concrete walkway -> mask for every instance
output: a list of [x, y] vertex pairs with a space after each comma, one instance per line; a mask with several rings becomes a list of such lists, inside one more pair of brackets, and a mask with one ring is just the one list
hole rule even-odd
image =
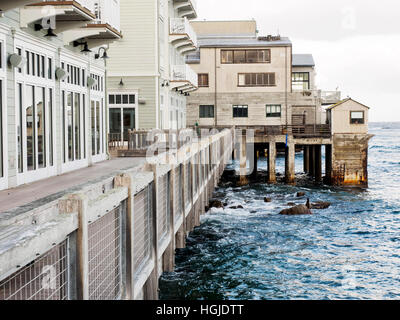
[[145, 163], [145, 158], [116, 158], [111, 160], [101, 162], [95, 164], [90, 167], [78, 170], [58, 176], [53, 177], [11, 189], [0, 191], [0, 218], [2, 213], [24, 206], [35, 201], [55, 195], [62, 197], [63, 193], [69, 191], [67, 189], [76, 188], [89, 182], [94, 181], [100, 178], [110, 176], [117, 174], [120, 170], [124, 170], [142, 165]]

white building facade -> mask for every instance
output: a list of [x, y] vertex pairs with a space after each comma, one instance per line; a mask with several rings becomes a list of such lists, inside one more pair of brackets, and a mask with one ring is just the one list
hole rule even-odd
[[110, 132], [118, 137], [126, 137], [128, 130], [157, 128], [162, 129], [178, 129], [186, 127], [186, 99], [190, 92], [197, 89], [197, 75], [185, 62], [185, 54], [197, 49], [197, 39], [189, 21], [197, 17], [195, 0], [121, 0], [121, 26], [124, 31], [124, 38], [119, 42], [110, 46], [109, 54], [110, 58], [107, 62], [108, 71], [107, 84], [109, 92]]
[[121, 38], [119, 22], [119, 1], [114, 0], [110, 1], [79, 0], [75, 1], [12, 1], [5, 0], [0, 3], [0, 48], [1, 52], [0, 67], [1, 144], [0, 163], [0, 190], [14, 187], [89, 166], [90, 164], [108, 159], [107, 140], [106, 72], [104, 54], [109, 44]]

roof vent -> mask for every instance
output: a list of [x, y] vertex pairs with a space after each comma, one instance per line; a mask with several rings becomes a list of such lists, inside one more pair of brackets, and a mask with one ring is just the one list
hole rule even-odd
[[275, 36], [270, 35], [266, 36], [258, 37], [258, 40], [261, 41], [269, 41], [269, 42], [273, 41], [277, 41], [281, 40], [281, 39], [280, 35]]

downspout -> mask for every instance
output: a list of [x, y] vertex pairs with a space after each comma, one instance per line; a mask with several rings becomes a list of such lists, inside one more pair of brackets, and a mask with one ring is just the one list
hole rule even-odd
[[214, 97], [215, 113], [214, 126], [217, 126], [218, 124], [218, 118], [217, 101], [217, 48], [215, 48], [215, 66], [214, 64], [215, 70], [214, 69], [215, 75], [215, 84]]

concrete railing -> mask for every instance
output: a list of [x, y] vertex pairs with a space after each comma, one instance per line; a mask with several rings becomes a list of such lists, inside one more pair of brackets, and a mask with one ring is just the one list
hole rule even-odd
[[205, 208], [230, 158], [233, 148], [232, 130], [225, 130], [185, 145], [173, 153], [165, 153], [149, 159], [145, 165], [123, 170], [66, 194], [61, 198], [50, 199], [46, 204], [38, 203], [35, 209], [22, 211], [18, 214], [1, 215], [0, 221], [0, 300], [58, 299], [108, 300], [121, 299], [158, 299], [158, 279], [163, 272], [173, 271], [175, 248], [184, 248], [186, 236], [200, 223], [200, 215], [205, 213]]
[[170, 34], [173, 35], [187, 35], [188, 39], [192, 41], [195, 47], [198, 47], [197, 36], [194, 30], [190, 24], [188, 19], [186, 18], [171, 18], [170, 21]]
[[188, 65], [174, 65], [173, 67], [172, 65], [171, 80], [174, 81], [190, 82], [193, 86], [198, 87], [198, 76], [196, 72], [194, 72], [192, 68]]

